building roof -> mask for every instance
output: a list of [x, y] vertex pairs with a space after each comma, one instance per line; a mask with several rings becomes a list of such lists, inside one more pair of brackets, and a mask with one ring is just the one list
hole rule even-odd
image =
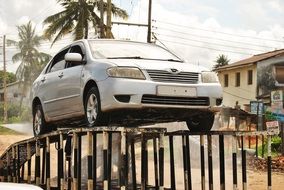
[[284, 49], [279, 49], [281, 50], [277, 50], [264, 53], [260, 54], [254, 55], [253, 56], [246, 59], [241, 60], [234, 63], [223, 66], [216, 69], [216, 71], [220, 71], [229, 69], [233, 68], [247, 65], [251, 64], [255, 64], [260, 61], [261, 61], [274, 57], [281, 56], [279, 55], [284, 55]]

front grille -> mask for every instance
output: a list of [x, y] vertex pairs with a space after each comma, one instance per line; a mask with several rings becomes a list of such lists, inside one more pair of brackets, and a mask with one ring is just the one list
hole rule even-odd
[[195, 84], [198, 82], [198, 73], [192, 72], [187, 72], [173, 73], [163, 70], [147, 70], [147, 72], [152, 80], [154, 81], [161, 82], [171, 82]]
[[169, 105], [175, 105], [194, 106], [207, 106], [211, 103], [209, 103], [209, 98], [207, 97], [171, 97], [165, 96], [147, 95], [143, 95], [142, 99], [142, 103], [148, 104], [152, 104]]

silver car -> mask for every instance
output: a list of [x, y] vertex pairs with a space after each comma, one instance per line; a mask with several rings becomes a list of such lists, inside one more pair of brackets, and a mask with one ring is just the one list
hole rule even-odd
[[120, 125], [131, 127], [161, 122], [186, 121], [190, 130], [197, 131], [206, 131], [210, 130], [214, 121], [214, 113], [222, 101], [222, 90], [215, 73], [197, 65], [193, 65], [185, 62], [166, 49], [154, 44], [116, 40], [79, 40], [64, 48], [58, 53], [53, 58], [46, 66], [33, 84], [32, 90], [33, 98], [32, 104], [33, 116], [33, 127], [35, 136], [45, 133], [59, 126], [79, 126]]

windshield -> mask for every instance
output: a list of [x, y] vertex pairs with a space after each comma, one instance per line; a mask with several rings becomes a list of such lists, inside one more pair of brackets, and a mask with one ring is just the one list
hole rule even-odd
[[128, 59], [126, 58], [139, 59], [169, 60], [176, 61], [181, 61], [180, 59], [173, 54], [166, 50], [158, 46], [150, 44], [133, 42], [113, 41], [89, 41], [89, 42], [93, 57], [96, 59]]

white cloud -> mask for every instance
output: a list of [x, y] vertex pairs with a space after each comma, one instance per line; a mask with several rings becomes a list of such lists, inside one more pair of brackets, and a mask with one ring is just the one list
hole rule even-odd
[[24, 10], [29, 10], [32, 6], [33, 5], [31, 1], [23, 1], [19, 0], [21, 1], [17, 0], [9, 0], [14, 3], [12, 4], [14, 5], [13, 8], [16, 12], [20, 12]]
[[[153, 32], [164, 34], [159, 36], [167, 46], [181, 56], [193, 63], [203, 65], [210, 68], [219, 54], [225, 54], [233, 62], [251, 56], [246, 54], [257, 54], [262, 52], [253, 50], [271, 51], [275, 48], [283, 47], [284, 42], [278, 42], [258, 39], [256, 38], [282, 40], [284, 32], [283, 18], [284, 0], [241, 0], [237, 1], [207, 0], [202, 1], [194, 0], [154, 0], [152, 8], [153, 7], [152, 18], [158, 21], [153, 23], [158, 29]], [[42, 33], [43, 27], [41, 21], [47, 16], [55, 13], [63, 9], [56, 3], [56, 0], [32, 0], [26, 1], [10, 0], [0, 5], [0, 16], [1, 31], [8, 32], [10, 36], [16, 36], [17, 32], [15, 26], [30, 19], [36, 24], [38, 34]], [[147, 32], [147, 28], [143, 27], [123, 26], [113, 26], [113, 31], [116, 37], [142, 41], [146, 41]], [[133, 9], [132, 14], [128, 22], [140, 23], [147, 24], [148, 10], [148, 1], [144, 0], [139, 0]], [[47, 46], [43, 46], [42, 50], [54, 53], [58, 49], [63, 46], [59, 44], [54, 46], [51, 51]], [[248, 45], [244, 43], [257, 44], [259, 46]], [[245, 38], [239, 36], [249, 36], [255, 38]], [[189, 27], [180, 27], [176, 25], [187, 26]], [[239, 52], [244, 54], [233, 53], [231, 52]], [[171, 24], [166, 24], [162, 22], [173, 23]], [[232, 41], [236, 42], [227, 42], [223, 40]], [[241, 47], [248, 49], [240, 49]], [[232, 35], [222, 34], [227, 33]]]
[[[265, 30], [258, 31], [257, 29], [245, 27], [236, 29], [222, 25], [215, 17], [208, 17], [205, 19], [201, 19], [197, 16], [177, 11], [173, 12], [169, 7], [175, 3], [167, 4], [162, 1], [153, 2], [153, 19], [158, 20], [152, 24], [159, 29], [152, 31], [159, 33], [158, 38], [171, 49], [179, 55], [187, 60], [191, 63], [202, 65], [211, 68], [215, 63], [216, 57], [220, 54], [225, 54], [233, 62], [251, 56], [251, 55], [273, 50], [282, 47], [281, 43], [263, 39], [281, 39], [284, 28], [280, 24], [268, 25]], [[239, 6], [243, 8], [239, 11], [245, 16], [249, 17], [247, 23], [256, 22], [260, 24], [266, 14], [262, 12], [264, 7], [253, 0], [243, 5]], [[146, 28], [125, 27], [119, 26], [121, 27], [114, 27], [114, 33], [115, 35], [119, 33], [119, 38], [129, 38], [135, 40], [145, 41], [146, 37]], [[148, 6], [147, 1], [142, 1], [142, 5], [138, 4], [134, 9], [133, 13], [129, 19], [130, 22], [135, 22], [146, 23], [147, 19], [147, 10]], [[255, 10], [249, 12], [249, 8], [255, 7]], [[137, 36], [137, 31], [141, 32]], [[248, 8], [244, 6], [248, 4]], [[181, 26], [189, 26], [187, 27], [179, 27]]]
[[281, 12], [279, 13], [283, 12], [284, 5], [283, 1], [279, 0], [271, 0], [266, 2], [268, 3], [268, 4], [270, 8], [274, 10], [274, 11]]
[[[20, 17], [21, 18], [17, 21], [17, 25], [22, 25], [27, 24], [30, 20], [31, 19], [27, 16], [24, 16]], [[33, 24], [34, 24], [34, 23], [33, 22]]]
[[0, 18], [0, 22], [1, 30], [1, 34], [5, 34], [7, 30], [8, 26], [7, 25], [1, 17]]

